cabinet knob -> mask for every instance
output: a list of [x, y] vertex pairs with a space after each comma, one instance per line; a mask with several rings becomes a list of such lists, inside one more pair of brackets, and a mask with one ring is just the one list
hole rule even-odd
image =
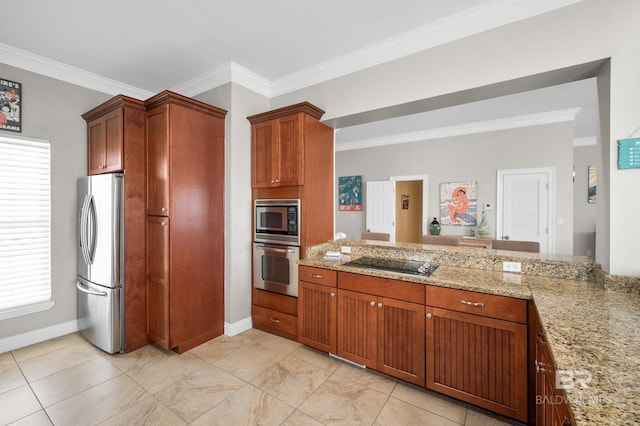
[[371, 301], [370, 304], [371, 307], [374, 307], [375, 306], [375, 302], [373, 301]]
[[164, 207], [162, 207], [161, 210], [162, 212], [166, 212], [168, 210]]
[[334, 298], [336, 294], [333, 292], [331, 292], [330, 295], [333, 299]]
[[166, 226], [166, 222], [165, 221], [161, 221], [161, 226]]
[[378, 304], [378, 308], [382, 308], [383, 305], [380, 301]]
[[427, 319], [431, 319], [432, 317], [432, 313], [427, 313], [426, 316]]

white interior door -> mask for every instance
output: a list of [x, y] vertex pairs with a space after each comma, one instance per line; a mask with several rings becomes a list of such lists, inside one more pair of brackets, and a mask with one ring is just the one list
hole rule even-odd
[[366, 183], [366, 215], [366, 230], [373, 232], [378, 232], [389, 233], [391, 241], [395, 241], [395, 182], [387, 181], [371, 181]]
[[553, 239], [551, 223], [553, 204], [551, 195], [553, 190], [553, 169], [524, 169], [520, 170], [512, 170], [498, 171], [498, 197], [496, 233], [496, 239], [500, 239], [524, 241], [535, 241], [540, 243], [540, 252], [545, 253], [552, 252], [552, 243]]

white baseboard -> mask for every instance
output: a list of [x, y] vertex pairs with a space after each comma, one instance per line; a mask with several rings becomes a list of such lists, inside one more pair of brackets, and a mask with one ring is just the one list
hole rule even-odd
[[7, 352], [61, 336], [79, 331], [77, 319], [67, 322], [47, 327], [0, 339], [0, 353]]
[[[77, 320], [73, 320], [67, 322], [48, 327], [43, 328], [12, 336], [0, 338], [0, 354], [65, 335], [79, 331]], [[232, 337], [252, 328], [252, 318], [249, 317], [233, 323], [225, 323], [224, 328], [225, 335]]]
[[252, 317], [249, 317], [233, 323], [229, 323], [225, 322], [224, 328], [224, 332], [227, 336], [231, 337], [241, 333], [248, 330], [252, 328]]

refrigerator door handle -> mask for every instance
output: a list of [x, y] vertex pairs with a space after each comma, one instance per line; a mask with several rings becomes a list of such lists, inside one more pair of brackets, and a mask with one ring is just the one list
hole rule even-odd
[[88, 252], [89, 262], [91, 265], [94, 262], [96, 253], [97, 237], [97, 215], [94, 197], [90, 194], [90, 199], [88, 205], [88, 215], [87, 219], [88, 225], [88, 236], [90, 239], [90, 244], [87, 248]]
[[77, 280], [76, 285], [78, 290], [85, 293], [93, 295], [102, 296], [107, 296], [107, 292], [93, 291], [82, 286], [82, 284], [78, 281]]
[[89, 199], [89, 195], [86, 195], [83, 201], [83, 205], [81, 210], [80, 227], [80, 240], [81, 252], [86, 265], [90, 265], [91, 261], [88, 250], [88, 215]]

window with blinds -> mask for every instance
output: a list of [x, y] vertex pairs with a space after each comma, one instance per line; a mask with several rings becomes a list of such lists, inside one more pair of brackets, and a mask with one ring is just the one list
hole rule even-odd
[[0, 135], [0, 320], [50, 308], [54, 304], [51, 300], [51, 233], [50, 148], [50, 141]]

